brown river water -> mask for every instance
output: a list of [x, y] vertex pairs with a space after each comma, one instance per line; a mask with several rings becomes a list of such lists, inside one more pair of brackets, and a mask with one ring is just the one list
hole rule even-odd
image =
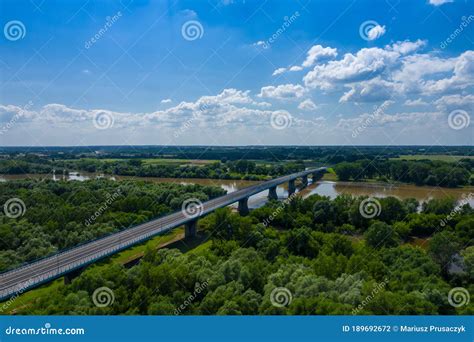
[[[417, 186], [413, 185], [401, 184], [394, 185], [382, 183], [348, 182], [320, 181], [315, 184], [311, 184], [300, 193], [305, 197], [313, 194], [317, 194], [334, 198], [342, 194], [347, 194], [357, 196], [365, 195], [375, 197], [382, 197], [393, 196], [401, 199], [410, 198], [414, 198], [421, 202], [434, 198], [439, 198], [452, 197], [458, 200], [465, 198], [469, 198], [469, 204], [474, 208], [474, 187], [458, 188], [454, 189], [448, 188]], [[103, 177], [115, 180], [132, 180], [134, 179], [157, 182], [168, 182], [182, 184], [194, 184], [218, 186], [230, 193], [249, 186], [259, 183], [254, 181], [209, 179], [177, 178], [142, 177], [124, 176], [106, 176], [82, 172], [80, 173], [71, 173], [65, 176], [61, 175], [40, 175], [36, 174], [16, 175], [0, 175], [0, 182], [29, 178], [36, 179], [47, 178], [57, 180], [64, 179], [82, 181], [99, 177]], [[255, 195], [249, 199], [249, 207], [254, 208], [259, 207], [265, 204], [268, 192], [266, 191]], [[279, 197], [287, 197], [287, 184], [284, 184], [276, 189]]]

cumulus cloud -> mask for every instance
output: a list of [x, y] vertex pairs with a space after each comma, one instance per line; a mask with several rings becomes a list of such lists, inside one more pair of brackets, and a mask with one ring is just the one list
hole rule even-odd
[[298, 105], [298, 109], [308, 111], [312, 111], [316, 109], [317, 109], [317, 107], [315, 103], [310, 99], [307, 99], [303, 101]]
[[365, 80], [377, 77], [390, 66], [395, 63], [400, 55], [398, 52], [379, 48], [363, 48], [355, 54], [349, 53], [345, 54], [342, 60], [331, 61], [322, 65], [317, 65], [308, 73], [303, 78], [305, 85], [311, 88], [330, 89], [337, 85]]
[[260, 94], [258, 94], [258, 97], [275, 99], [282, 100], [288, 100], [297, 99], [303, 97], [305, 93], [305, 89], [303, 86], [296, 84], [282, 84], [284, 85], [272, 86], [266, 86], [261, 88]]
[[166, 99], [161, 100], [161, 103], [164, 104], [171, 103], [172, 101], [172, 100], [168, 98]]
[[395, 43], [391, 45], [387, 45], [385, 49], [398, 52], [402, 55], [406, 55], [407, 54], [412, 53], [426, 46], [427, 42], [424, 40], [418, 39], [418, 40], [414, 42], [408, 41], [404, 41]]
[[305, 60], [302, 64], [302, 67], [310, 67], [314, 65], [318, 60], [325, 58], [333, 58], [337, 57], [337, 49], [335, 48], [328, 47], [324, 47], [320, 45], [313, 45], [307, 53], [307, 56]]
[[293, 66], [289, 68], [289, 71], [300, 71], [304, 69], [300, 66]]
[[447, 3], [451, 3], [455, 1], [453, 0], [429, 0], [429, 4], [436, 6], [440, 6]]
[[286, 70], [286, 68], [280, 67], [282, 68], [278, 68], [273, 72], [272, 76], [274, 76], [284, 73]]
[[439, 99], [435, 101], [435, 104], [439, 110], [446, 112], [451, 111], [457, 109], [465, 109], [469, 110], [474, 108], [474, 95], [470, 94], [471, 95], [464, 95], [456, 94], [454, 95], [450, 95], [444, 96]]
[[304, 85], [309, 89], [319, 89], [325, 91], [344, 91], [339, 102], [367, 102], [384, 100], [393, 97], [410, 98], [415, 94], [426, 96], [439, 95], [446, 95], [453, 92], [465, 91], [474, 85], [474, 51], [466, 51], [457, 57], [444, 57], [434, 53], [419, 53], [427, 45], [425, 40], [395, 42], [382, 48], [364, 48], [354, 53], [346, 53], [341, 59], [328, 61], [327, 63], [315, 65], [303, 78]]

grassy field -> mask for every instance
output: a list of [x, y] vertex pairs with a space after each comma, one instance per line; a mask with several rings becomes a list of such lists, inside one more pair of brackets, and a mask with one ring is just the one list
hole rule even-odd
[[[152, 248], [159, 248], [184, 237], [184, 228], [181, 227], [166, 234], [158, 236], [140, 245], [135, 246], [111, 257], [97, 264], [98, 267], [112, 263], [119, 264], [125, 264], [142, 256], [147, 247]], [[21, 294], [17, 297], [5, 302], [0, 303], [0, 314], [14, 314], [19, 312], [40, 297], [46, 296], [52, 291], [57, 291], [60, 286], [64, 283], [63, 277], [61, 277], [40, 287]]]
[[326, 173], [323, 176], [322, 180], [329, 181], [337, 181], [338, 179], [336, 174], [333, 168], [328, 168]]
[[443, 155], [439, 154], [441, 155], [401, 155], [397, 158], [392, 158], [394, 159], [415, 160], [428, 160], [452, 162], [456, 162], [462, 159], [468, 158], [469, 159], [474, 159], [474, 156], [465, 156], [447, 155]]

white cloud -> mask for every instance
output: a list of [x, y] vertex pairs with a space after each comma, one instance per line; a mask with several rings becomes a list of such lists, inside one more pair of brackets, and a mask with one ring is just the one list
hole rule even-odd
[[373, 28], [368, 31], [367, 35], [367, 39], [370, 41], [375, 40], [379, 38], [385, 34], [386, 32], [385, 26], [375, 25]]
[[455, 1], [453, 0], [429, 0], [429, 4], [436, 6], [439, 6], [447, 3], [451, 3]]
[[428, 103], [424, 101], [420, 98], [413, 100], [407, 99], [404, 104], [406, 106], [423, 106], [428, 105]]
[[466, 51], [457, 57], [443, 57], [438, 54], [430, 53], [419, 53], [418, 51], [427, 45], [425, 40], [399, 42], [380, 48], [364, 48], [354, 53], [347, 53], [340, 59], [317, 65], [303, 77], [304, 85], [309, 89], [317, 89], [334, 92], [346, 90], [340, 98], [340, 102], [362, 102], [379, 101], [394, 97], [402, 99], [417, 96], [447, 95], [454, 92], [466, 91], [474, 85], [474, 51]]
[[374, 102], [387, 100], [399, 95], [401, 93], [402, 89], [400, 85], [395, 83], [384, 80], [379, 77], [368, 81], [357, 82], [347, 86], [351, 89], [344, 93], [338, 102]]
[[294, 71], [292, 72], [299, 71], [303, 70], [304, 69], [300, 66], [293, 66], [289, 68], [289, 71]]
[[305, 85], [311, 88], [330, 89], [339, 84], [349, 83], [374, 78], [381, 74], [388, 67], [394, 64], [400, 55], [398, 52], [377, 48], [363, 48], [354, 55], [350, 53], [345, 54], [343, 59], [329, 62], [323, 65], [317, 65], [303, 78]]
[[282, 84], [284, 85], [262, 87], [259, 95], [257, 96], [264, 98], [270, 98], [282, 100], [289, 99], [297, 99], [303, 97], [305, 93], [305, 88], [300, 85], [296, 84]]
[[435, 104], [440, 111], [449, 112], [456, 109], [463, 109], [470, 110], [474, 109], [474, 95], [471, 94], [467, 95], [454, 94], [456, 95], [450, 95], [444, 96], [439, 99], [435, 101]]
[[474, 85], [474, 51], [469, 50], [463, 53], [457, 58], [455, 60], [453, 76], [438, 80], [427, 80], [425, 85], [423, 91], [428, 94], [441, 93], [448, 91], [462, 90]]
[[313, 45], [307, 53], [307, 56], [305, 60], [302, 64], [302, 67], [310, 67], [314, 65], [317, 61], [323, 58], [333, 58], [337, 57], [337, 50], [336, 48], [324, 47], [320, 45]]
[[172, 101], [172, 100], [168, 98], [166, 99], [161, 100], [161, 103], [164, 104], [171, 103]]
[[385, 49], [398, 52], [402, 55], [405, 55], [416, 51], [423, 47], [425, 47], [427, 43], [425, 40], [422, 40], [418, 39], [418, 40], [414, 42], [408, 41], [398, 42], [391, 45], [387, 45]]
[[286, 70], [286, 68], [280, 67], [282, 68], [278, 68], [273, 72], [272, 76], [274, 76], [284, 73]]
[[258, 41], [252, 44], [254, 46], [265, 46], [265, 42], [261, 40], [259, 41]]
[[307, 99], [303, 101], [298, 105], [298, 109], [308, 111], [312, 111], [316, 109], [317, 109], [317, 107], [315, 103], [310, 99]]

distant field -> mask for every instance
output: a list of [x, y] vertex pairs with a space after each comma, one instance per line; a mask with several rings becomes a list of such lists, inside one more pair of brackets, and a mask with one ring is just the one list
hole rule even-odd
[[[211, 164], [217, 160], [206, 160], [184, 159], [177, 159], [169, 158], [171, 159], [163, 158], [151, 158], [147, 159], [143, 158], [139, 158], [144, 164], [165, 165], [202, 165]], [[80, 160], [95, 161], [110, 162], [125, 161], [132, 160], [132, 158], [104, 158], [100, 159], [90, 158], [83, 158]], [[77, 161], [77, 159], [65, 159], [65, 161]]]
[[152, 158], [150, 159], [142, 159], [143, 163], [145, 164], [166, 165], [182, 165], [186, 164], [197, 165], [203, 165], [210, 164], [214, 162], [216, 162], [216, 160], [206, 160], [184, 159], [172, 159], [156, 158]]
[[416, 160], [433, 160], [451, 162], [455, 162], [465, 158], [474, 159], [474, 156], [468, 156], [448, 155], [444, 155], [440, 154], [438, 155], [402, 155], [398, 158], [392, 158], [395, 159]]

